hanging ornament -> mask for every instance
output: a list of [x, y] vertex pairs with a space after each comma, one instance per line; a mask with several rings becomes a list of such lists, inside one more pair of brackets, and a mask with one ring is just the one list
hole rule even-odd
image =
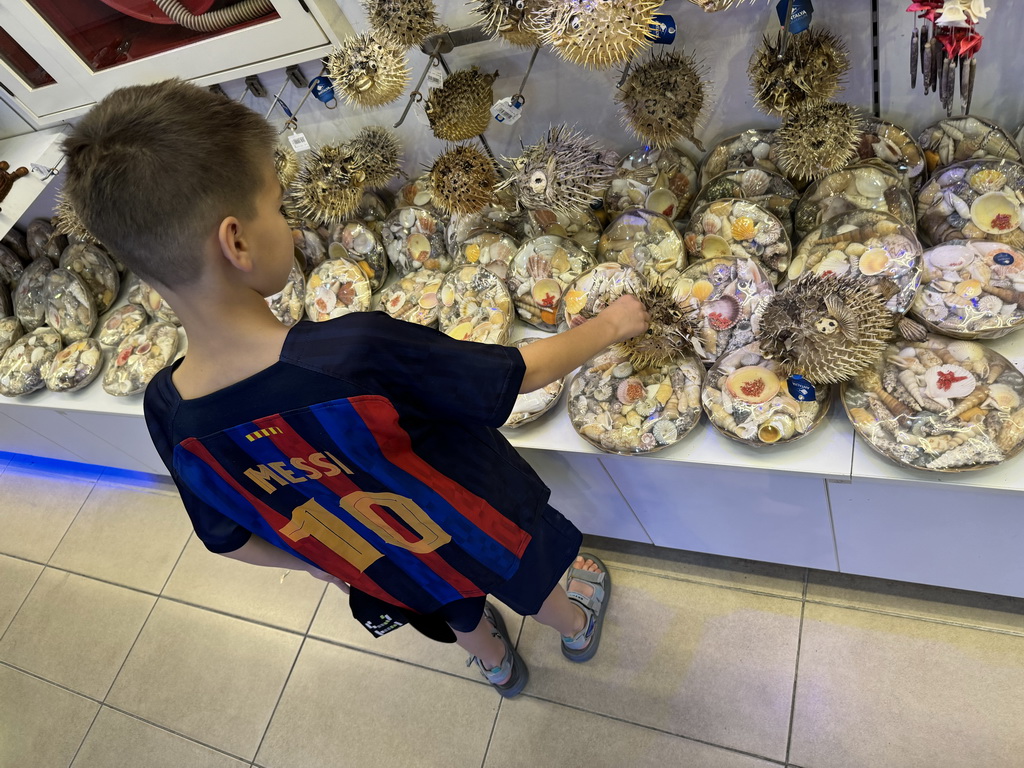
[[541, 12], [543, 5], [542, 0], [478, 0], [474, 0], [472, 11], [483, 19], [483, 30], [493, 38], [496, 37], [514, 46], [533, 47], [541, 44], [541, 35], [530, 27], [529, 21], [532, 15]]
[[287, 190], [295, 182], [300, 170], [300, 166], [296, 152], [292, 148], [280, 145], [275, 148], [274, 153], [275, 170], [279, 181], [282, 187]]
[[767, 114], [786, 114], [799, 104], [810, 101], [831, 100], [842, 87], [843, 80], [849, 69], [848, 51], [844, 42], [837, 36], [826, 30], [811, 29], [803, 33], [789, 37], [788, 42], [784, 42], [784, 35], [780, 32], [773, 41], [766, 35], [760, 47], [756, 49], [749, 62], [748, 70], [756, 107]]
[[383, 187], [398, 173], [402, 150], [402, 145], [394, 133], [383, 126], [370, 126], [363, 129], [347, 143], [353, 158], [353, 167], [365, 174], [363, 184], [368, 187], [378, 188]]
[[493, 97], [492, 85], [499, 73], [490, 74], [482, 73], [475, 66], [469, 69], [457, 71], [449, 76], [439, 88], [431, 88], [424, 109], [432, 131], [437, 138], [447, 141], [461, 141], [470, 139], [483, 133], [490, 126]]
[[650, 315], [650, 323], [646, 332], [619, 344], [615, 349], [629, 360], [634, 369], [640, 370], [666, 365], [682, 357], [688, 352], [693, 352], [690, 340], [698, 330], [697, 313], [689, 309], [685, 309], [675, 300], [672, 286], [659, 282], [644, 282], [635, 294]]
[[847, 165], [855, 158], [864, 126], [863, 121], [857, 110], [844, 103], [836, 102], [804, 102], [789, 113], [783, 125], [774, 133], [779, 167], [788, 177], [805, 180], [819, 178]]
[[55, 232], [74, 238], [79, 242], [94, 243], [99, 240], [88, 231], [71, 202], [62, 190], [56, 195], [55, 208]]
[[430, 176], [433, 193], [433, 203], [445, 213], [465, 215], [479, 212], [491, 204], [498, 177], [493, 161], [473, 146], [455, 146], [436, 158], [430, 170]]
[[498, 188], [509, 189], [521, 206], [530, 209], [549, 209], [570, 214], [588, 210], [593, 200], [602, 196], [614, 175], [617, 157], [615, 152], [602, 150], [593, 140], [562, 125], [551, 129], [540, 142], [526, 147], [518, 158], [504, 158], [510, 164], [512, 173]]
[[680, 52], [653, 53], [647, 60], [633, 67], [616, 97], [620, 104], [620, 117], [625, 126], [644, 141], [663, 148], [682, 138], [688, 139], [700, 150], [705, 149], [694, 134], [705, 106], [708, 83], [702, 79], [702, 72], [694, 57]]
[[330, 226], [341, 222], [359, 206], [362, 196], [366, 173], [355, 168], [354, 157], [348, 144], [335, 145], [327, 144], [308, 152], [304, 165], [298, 176], [293, 204], [294, 210], [301, 218], [321, 225]]
[[[959, 87], [961, 111], [966, 114], [970, 111], [977, 66], [976, 54], [980, 51], [983, 37], [975, 31], [978, 21], [987, 17], [989, 11], [983, 0], [924, 0], [911, 3], [906, 12], [915, 13], [915, 25], [911, 38], [911, 89], [917, 88], [917, 67], [920, 59], [922, 81], [925, 94], [936, 92], [948, 115], [952, 114], [955, 95]], [[917, 24], [919, 18], [924, 23], [919, 32]]]
[[530, 27], [541, 36], [543, 43], [553, 48], [558, 55], [572, 63], [586, 68], [605, 69], [628, 61], [651, 46], [655, 35], [655, 13], [662, 4], [659, 0], [548, 0], [547, 7], [541, 12], [530, 16]]
[[410, 71], [402, 52], [398, 47], [388, 43], [378, 42], [365, 33], [345, 40], [340, 47], [330, 53], [327, 63], [330, 78], [348, 103], [364, 108], [383, 106], [398, 99], [410, 81]]
[[378, 37], [391, 42], [396, 46], [403, 48], [420, 45], [431, 35], [439, 31], [437, 10], [433, 0], [362, 0], [369, 24]]

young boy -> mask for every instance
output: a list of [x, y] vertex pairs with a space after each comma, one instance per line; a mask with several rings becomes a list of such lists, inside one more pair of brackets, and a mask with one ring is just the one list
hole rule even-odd
[[[596, 648], [611, 584], [598, 559], [577, 556], [582, 535], [546, 502], [550, 492], [498, 431], [520, 392], [532, 391], [566, 374], [609, 345], [645, 331], [649, 320], [640, 302], [627, 296], [578, 328], [519, 349], [450, 340], [441, 333], [371, 312], [286, 328], [274, 318], [263, 299], [282, 288], [293, 262], [293, 237], [281, 212], [282, 192], [272, 161], [277, 138], [266, 121], [245, 107], [178, 79], [115, 91], [84, 117], [67, 140], [66, 193], [91, 232], [170, 302], [182, 322], [190, 344], [185, 358], [153, 379], [145, 395], [145, 414], [154, 443], [170, 471], [199, 538], [211, 551], [257, 565], [301, 569], [350, 591], [353, 614], [378, 636], [408, 620], [436, 638], [450, 634], [475, 657], [485, 677], [505, 696], [516, 695], [526, 683], [527, 668], [507, 639], [500, 615], [484, 602], [488, 593], [560, 632], [566, 657], [586, 661]], [[558, 583], [569, 566], [569, 596]]]

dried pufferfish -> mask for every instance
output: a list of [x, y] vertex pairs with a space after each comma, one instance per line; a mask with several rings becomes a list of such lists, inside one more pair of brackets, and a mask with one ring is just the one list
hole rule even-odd
[[430, 170], [430, 177], [434, 204], [445, 213], [469, 214], [481, 211], [491, 203], [498, 177], [493, 161], [473, 146], [455, 146], [436, 158]]
[[617, 345], [617, 352], [628, 358], [635, 369], [643, 369], [665, 365], [692, 349], [689, 339], [696, 333], [696, 314], [680, 307], [673, 297], [672, 287], [658, 282], [649, 282], [642, 285], [635, 295], [648, 311], [651, 321], [647, 331]]
[[497, 187], [501, 190], [508, 189], [515, 197], [519, 206], [534, 210], [547, 209], [572, 214], [589, 208], [592, 201], [601, 197], [609, 185], [616, 169], [617, 157], [616, 152], [603, 150], [590, 138], [561, 125], [550, 129], [544, 138], [534, 144], [525, 147], [519, 158], [504, 158], [511, 167], [511, 175]]
[[77, 239], [79, 242], [94, 243], [99, 240], [90, 233], [69, 199], [64, 194], [62, 189], [56, 196], [54, 215], [55, 215], [55, 232]]
[[647, 60], [634, 66], [616, 97], [620, 104], [620, 117], [624, 125], [642, 140], [662, 148], [672, 145], [679, 137], [688, 139], [703, 152], [703, 145], [694, 135], [705, 107], [708, 83], [702, 78], [702, 71], [695, 58], [680, 52], [654, 53]]
[[751, 57], [748, 67], [756, 107], [767, 114], [785, 114], [801, 103], [832, 99], [840, 88], [850, 67], [847, 47], [840, 37], [826, 30], [810, 29], [803, 33], [791, 36], [783, 52], [783, 37], [780, 32], [773, 41], [767, 35]]
[[856, 156], [857, 150], [864, 127], [864, 121], [856, 109], [846, 104], [838, 102], [804, 102], [790, 112], [782, 125], [775, 133], [775, 140], [778, 166], [789, 178], [804, 179], [816, 179], [847, 166]]
[[376, 107], [390, 103], [399, 98], [410, 81], [410, 71], [401, 49], [387, 42], [378, 42], [365, 33], [347, 39], [328, 56], [327, 64], [329, 77], [348, 103], [355, 104], [363, 108]]
[[319, 225], [332, 225], [342, 222], [361, 203], [365, 173], [356, 167], [354, 157], [348, 144], [333, 145], [328, 144], [309, 151], [295, 185], [293, 198], [286, 207], [290, 212]]
[[431, 88], [423, 107], [432, 131], [437, 138], [447, 141], [463, 141], [482, 134], [489, 126], [491, 119], [490, 109], [493, 102], [492, 85], [498, 75], [497, 71], [493, 74], [481, 73], [475, 65], [469, 69], [456, 71], [447, 78], [439, 88]]
[[418, 46], [429, 36], [439, 31], [437, 10], [433, 0], [361, 0], [369, 23], [377, 35], [402, 47]]
[[274, 151], [275, 170], [279, 181], [282, 187], [287, 190], [296, 180], [300, 171], [300, 164], [298, 158], [297, 153], [289, 147], [279, 145]]
[[851, 378], [880, 359], [893, 335], [893, 314], [884, 306], [888, 297], [859, 277], [829, 275], [821, 276], [805, 273], [796, 281], [777, 293], [760, 306], [755, 316], [761, 348], [766, 357], [779, 361], [787, 375], [798, 374], [815, 384], [838, 383]]
[[536, 31], [531, 29], [529, 21], [532, 15], [541, 11], [544, 6], [543, 0], [474, 0], [472, 12], [483, 18], [483, 30], [493, 38], [497, 37], [514, 46], [531, 47], [541, 44], [541, 35]]
[[551, 47], [559, 56], [576, 65], [594, 69], [606, 69], [617, 64], [622, 64], [649, 48], [655, 36], [653, 30], [655, 13], [662, 4], [659, 0], [589, 0], [583, 3], [576, 0], [549, 0], [543, 10], [530, 15], [528, 23], [531, 29], [540, 35], [543, 43]]
[[347, 142], [348, 150], [352, 155], [353, 160], [352, 167], [364, 173], [363, 185], [376, 188], [383, 187], [399, 172], [402, 146], [396, 135], [384, 126], [369, 126], [364, 128], [354, 137]]

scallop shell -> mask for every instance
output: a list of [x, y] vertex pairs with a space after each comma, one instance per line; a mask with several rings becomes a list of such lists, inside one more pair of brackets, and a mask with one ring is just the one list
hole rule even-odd
[[315, 322], [330, 320], [352, 312], [365, 311], [369, 309], [371, 292], [368, 278], [356, 264], [343, 260], [329, 260], [313, 271], [306, 284], [305, 297], [305, 308], [308, 317]]
[[104, 374], [102, 387], [107, 393], [116, 396], [128, 396], [143, 391], [155, 375], [173, 361], [178, 348], [179, 336], [176, 328], [172, 323], [154, 322], [126, 338], [119, 346], [108, 362]]
[[84, 388], [98, 376], [103, 366], [103, 356], [101, 347], [95, 339], [87, 338], [75, 342], [66, 347], [55, 356], [44, 377], [46, 389], [57, 392], [73, 392]]
[[980, 194], [1001, 190], [1006, 182], [1006, 176], [1001, 172], [993, 168], [984, 168], [973, 174], [967, 179], [971, 187]]
[[743, 241], [753, 239], [757, 231], [756, 223], [749, 217], [745, 216], [741, 216], [732, 223], [732, 235], [735, 239]]
[[438, 271], [421, 269], [410, 273], [392, 284], [380, 293], [379, 308], [390, 316], [420, 325], [431, 326], [437, 324], [439, 302], [437, 296], [444, 274]]
[[127, 336], [136, 332], [149, 322], [149, 318], [142, 306], [129, 303], [111, 311], [99, 324], [95, 336], [100, 343], [107, 346], [118, 346]]
[[770, 181], [769, 175], [760, 169], [750, 169], [743, 173], [741, 179], [741, 185], [744, 195], [749, 198], [759, 196], [763, 194], [767, 191]]
[[465, 264], [454, 269], [445, 276], [440, 289], [442, 300], [438, 316], [440, 330], [455, 339], [497, 344], [507, 343], [514, 316], [512, 299], [506, 286], [494, 273], [479, 265]]

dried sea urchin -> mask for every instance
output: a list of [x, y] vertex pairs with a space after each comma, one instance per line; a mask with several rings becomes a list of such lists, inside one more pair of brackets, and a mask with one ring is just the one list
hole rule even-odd
[[550, 209], [572, 214], [589, 208], [592, 200], [601, 196], [610, 183], [615, 172], [617, 157], [615, 152], [602, 150], [591, 138], [574, 132], [563, 125], [550, 129], [541, 141], [525, 147], [518, 158], [504, 158], [511, 167], [511, 174], [498, 188], [511, 190], [520, 206], [530, 209]]
[[620, 116], [624, 125], [644, 141], [664, 148], [680, 138], [687, 138], [703, 152], [703, 145], [694, 135], [705, 105], [707, 83], [703, 80], [695, 58], [679, 52], [669, 52], [652, 56], [632, 69], [617, 96], [620, 106]]
[[366, 175], [356, 167], [350, 147], [346, 144], [335, 145], [327, 144], [308, 152], [305, 162], [296, 182], [294, 199], [288, 207], [303, 219], [327, 226], [342, 222], [360, 205]]
[[805, 273], [801, 278], [773, 296], [759, 308], [759, 341], [765, 356], [779, 361], [787, 374], [799, 374], [815, 384], [838, 383], [849, 379], [879, 359], [893, 335], [893, 314], [885, 307], [886, 297], [860, 277], [828, 275], [822, 276]]
[[783, 54], [781, 33], [772, 41], [766, 35], [750, 59], [748, 70], [756, 106], [767, 114], [784, 114], [800, 104], [809, 101], [829, 100], [841, 89], [844, 78], [849, 69], [849, 58], [845, 43], [837, 36], [826, 30], [812, 29], [791, 37]]
[[364, 108], [381, 106], [392, 102], [399, 98], [410, 81], [410, 71], [402, 51], [392, 44], [376, 41], [366, 33], [346, 39], [338, 49], [331, 51], [327, 61], [328, 73], [335, 86], [348, 102]]
[[650, 47], [654, 38], [653, 28], [655, 11], [662, 5], [660, 0], [556, 0], [548, 2], [545, 10], [529, 15], [529, 27], [540, 35], [543, 43], [553, 48], [557, 54], [571, 63], [588, 68], [601, 69], [624, 63]]
[[512, 45], [526, 47], [532, 47], [541, 44], [541, 35], [530, 27], [529, 21], [532, 14], [539, 13], [544, 4], [536, 0], [475, 0], [472, 11], [483, 19], [483, 30], [492, 37], [497, 37]]
[[844, 103], [836, 102], [805, 102], [791, 111], [780, 128], [775, 132], [778, 166], [789, 178], [804, 179], [816, 179], [844, 167], [854, 159], [864, 126], [864, 122], [857, 110]]
[[300, 170], [300, 166], [296, 152], [289, 147], [280, 145], [274, 149], [274, 158], [276, 174], [282, 187], [287, 190], [296, 180]]
[[55, 233], [73, 236], [82, 242], [93, 243], [97, 242], [97, 238], [90, 233], [71, 202], [64, 194], [62, 189], [56, 196], [54, 213], [55, 219]]
[[431, 88], [424, 107], [432, 131], [437, 138], [447, 141], [463, 141], [479, 135], [487, 129], [491, 120], [490, 110], [493, 100], [492, 85], [499, 73], [482, 74], [476, 66], [469, 69], [457, 71], [450, 75], [439, 88]]
[[456, 146], [444, 152], [436, 158], [430, 170], [434, 204], [446, 214], [469, 214], [478, 212], [491, 203], [498, 177], [493, 161], [473, 146]]
[[429, 36], [439, 31], [437, 20], [437, 10], [433, 0], [362, 0], [369, 24], [378, 35], [402, 47], [418, 46]]
[[628, 357], [634, 368], [638, 370], [667, 364], [692, 348], [689, 339], [697, 330], [693, 322], [697, 314], [681, 308], [673, 298], [671, 287], [658, 283], [647, 283], [637, 291], [636, 296], [650, 314], [650, 324], [646, 332], [617, 345], [623, 355]]
[[346, 144], [353, 159], [352, 168], [361, 171], [364, 175], [363, 185], [378, 188], [384, 186], [399, 172], [402, 146], [396, 135], [384, 126], [370, 126], [364, 128]]

